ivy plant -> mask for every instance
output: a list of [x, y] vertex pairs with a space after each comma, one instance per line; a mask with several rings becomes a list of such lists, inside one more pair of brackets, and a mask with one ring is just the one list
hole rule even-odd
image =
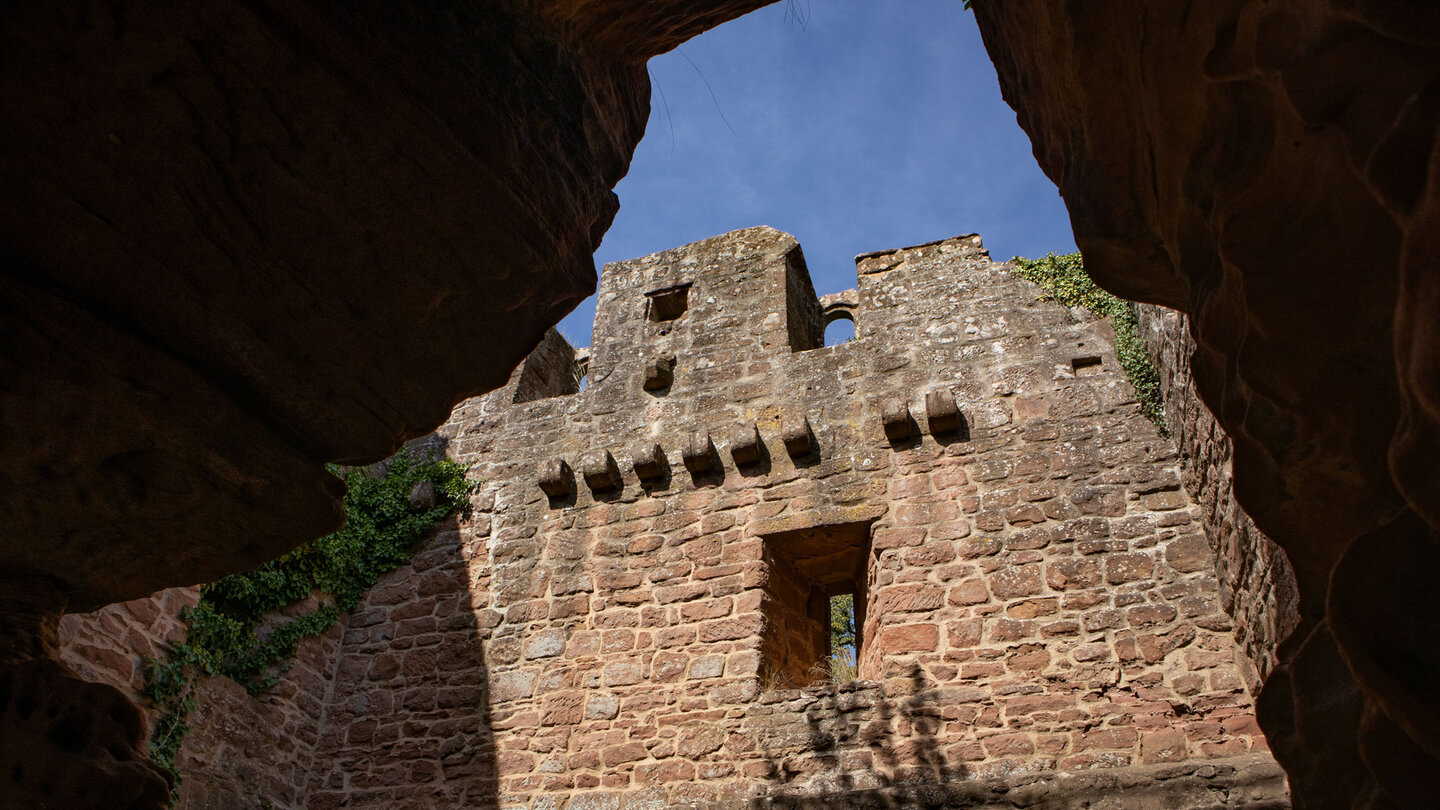
[[1096, 285], [1084, 270], [1081, 254], [1077, 252], [1063, 255], [1051, 254], [1039, 259], [1013, 258], [1014, 274], [1036, 283], [1045, 290], [1047, 297], [1069, 307], [1082, 307], [1097, 317], [1109, 319], [1116, 335], [1115, 350], [1119, 361], [1134, 389], [1142, 410], [1162, 431], [1166, 432], [1159, 378], [1141, 337], [1132, 304], [1113, 295]]
[[[343, 529], [300, 547], [249, 572], [233, 575], [202, 587], [198, 604], [183, 614], [187, 636], [164, 657], [146, 661], [145, 697], [162, 710], [149, 742], [152, 758], [171, 773], [178, 791], [175, 758], [188, 727], [188, 716], [195, 706], [194, 691], [201, 678], [224, 675], [243, 685], [252, 696], [274, 685], [290, 667], [300, 641], [324, 633], [385, 574], [406, 563], [441, 521], [465, 505], [477, 484], [466, 480], [464, 466], [445, 459], [416, 460], [404, 449], [375, 473], [362, 468], [329, 468], [348, 485], [343, 503], [346, 519]], [[411, 506], [411, 492], [427, 481], [434, 489], [433, 505]], [[317, 607], [275, 622], [278, 611], [316, 597]], [[258, 630], [268, 620], [266, 633]]]

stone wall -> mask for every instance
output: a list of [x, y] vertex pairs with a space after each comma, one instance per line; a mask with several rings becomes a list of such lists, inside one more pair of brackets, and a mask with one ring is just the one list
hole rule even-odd
[[[990, 260], [974, 235], [858, 258], [859, 288], [840, 295], [857, 324], [856, 341], [820, 347], [824, 318], [793, 238], [757, 227], [605, 269], [592, 352], [574, 351], [552, 332], [503, 389], [462, 404], [431, 444], [470, 465], [481, 485], [469, 508], [403, 567], [384, 578], [331, 634], [304, 644], [296, 666], [271, 692], [252, 698], [224, 678], [205, 682], [181, 756], [183, 808], [812, 806], [817, 800], [874, 806], [1048, 797], [1059, 804], [1090, 791], [1129, 805], [1272, 807], [1286, 804], [1285, 782], [1255, 724], [1243, 649], [1236, 644], [1196, 502], [1184, 493], [1176, 450], [1142, 415], [1115, 359], [1104, 322], [1084, 322]], [[860, 680], [832, 681], [825, 665], [829, 596], [855, 594]], [[588, 363], [589, 388], [577, 392], [578, 363]]]
[[[1195, 505], [1183, 490], [1175, 450], [1140, 413], [1100, 324], [1084, 323], [990, 261], [974, 236], [860, 257], [855, 342], [819, 347], [821, 315], [794, 239], [760, 227], [605, 268], [586, 391], [539, 398], [516, 397], [523, 369], [506, 388], [460, 405], [440, 435], [484, 486], [459, 528], [376, 589], [348, 623], [310, 795], [311, 807], [472, 806], [586, 807], [719, 806], [866, 795], [877, 801], [916, 786], [1055, 785], [1058, 773], [1103, 771], [1118, 794], [1156, 788], [1137, 768], [1174, 765], [1175, 785], [1228, 773], [1215, 787], [1232, 807], [1283, 803], [1285, 790], [1261, 737]], [[860, 681], [837, 684], [780, 656], [775, 632], [803, 639], [818, 597], [855, 591], [861, 618]], [[544, 378], [560, 380], [575, 354], [550, 346]]]
[[79, 677], [87, 681], [107, 684], [118, 689], [129, 699], [142, 705], [151, 724], [155, 720], [153, 711], [144, 706], [141, 695], [144, 684], [144, 663], [146, 659], [161, 657], [168, 645], [184, 638], [184, 626], [179, 617], [182, 610], [195, 604], [200, 596], [198, 587], [166, 589], [147, 597], [110, 605], [90, 613], [64, 615], [59, 622], [60, 661]]
[[302, 810], [311, 806], [306, 799], [319, 736], [330, 700], [341, 631], [338, 625], [320, 637], [305, 640], [299, 645], [293, 666], [275, 686], [255, 696], [248, 695], [243, 687], [226, 677], [207, 678], [199, 684], [189, 730], [175, 759], [182, 778], [178, 810]]
[[1243, 669], [1252, 694], [1276, 666], [1278, 645], [1300, 624], [1298, 591], [1293, 571], [1285, 552], [1259, 530], [1233, 497], [1232, 444], [1208, 407], [1198, 397], [1189, 365], [1196, 346], [1184, 314], [1156, 305], [1138, 305], [1139, 329], [1160, 377], [1166, 422], [1181, 457], [1184, 485], [1198, 504], [1200, 519], [1210, 540], [1223, 607], [1235, 620], [1235, 639], [1244, 651], [1249, 665]]

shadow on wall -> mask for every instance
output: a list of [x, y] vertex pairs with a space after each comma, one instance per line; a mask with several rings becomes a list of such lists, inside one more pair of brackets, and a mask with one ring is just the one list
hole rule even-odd
[[[432, 806], [496, 807], [496, 765], [487, 691], [483, 632], [472, 606], [466, 542], [474, 515], [473, 500], [460, 514], [443, 519], [407, 562], [381, 577], [327, 633], [300, 643], [294, 663], [275, 685], [252, 697], [226, 677], [208, 678], [202, 685], [178, 761], [183, 778], [178, 808], [294, 808]], [[430, 436], [407, 444], [413, 458], [444, 457], [449, 443], [443, 436]], [[410, 492], [411, 511], [435, 507], [434, 486], [425, 481]], [[288, 616], [315, 606], [313, 598], [280, 610], [259, 628], [262, 635]], [[384, 475], [388, 461], [370, 467], [370, 475]]]
[[[951, 762], [937, 739], [946, 719], [944, 691], [929, 686], [917, 664], [909, 669], [909, 696], [892, 698], [876, 683], [860, 681], [826, 686], [818, 696], [813, 688], [800, 693], [810, 704], [798, 711], [780, 705], [766, 736], [773, 754], [767, 758], [776, 795], [750, 801], [751, 808], [835, 808], [840, 801], [846, 807], [898, 807], [951, 806], [943, 785], [972, 777], [967, 766]], [[803, 713], [803, 738], [785, 726], [784, 716]], [[801, 742], [790, 755], [773, 751], [788, 742]], [[788, 791], [803, 791], [805, 795], [793, 795]]]
[[487, 613], [471, 608], [488, 600], [472, 591], [469, 561], [473, 553], [483, 554], [483, 532], [470, 532], [465, 524], [488, 520], [488, 514], [476, 512], [447, 520], [410, 562], [380, 580], [346, 621], [333, 687], [311, 777], [308, 808], [388, 808], [401, 806], [498, 808], [498, 771], [484, 650], [493, 624], [486, 621]]
[[[320, 810], [342, 807], [498, 807], [498, 772], [485, 651], [494, 623], [487, 612], [475, 609], [489, 600], [471, 574], [471, 558], [484, 555], [486, 530], [474, 529], [491, 518], [473, 502], [460, 514], [445, 520], [408, 563], [379, 579], [344, 622], [336, 672], [311, 773], [306, 808]], [[446, 438], [433, 435], [410, 443], [412, 454], [445, 454]]]

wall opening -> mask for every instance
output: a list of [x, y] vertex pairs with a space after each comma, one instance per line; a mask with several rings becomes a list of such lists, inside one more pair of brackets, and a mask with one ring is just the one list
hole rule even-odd
[[824, 336], [824, 346], [835, 346], [854, 340], [856, 336], [856, 327], [853, 314], [847, 310], [837, 309], [826, 313]]
[[675, 320], [685, 313], [688, 307], [688, 293], [691, 285], [687, 283], [647, 293], [647, 318], [653, 322], [661, 322]]
[[1085, 356], [1072, 359], [1072, 369], [1075, 376], [1080, 377], [1093, 376], [1103, 372], [1102, 358], [1098, 356]]
[[765, 631], [762, 640], [762, 684], [767, 688], [798, 688], [818, 683], [853, 679], [862, 675], [854, 664], [860, 657], [867, 602], [868, 563], [870, 555], [870, 523], [859, 522], [802, 529], [764, 536], [764, 557], [769, 574], [762, 599]]

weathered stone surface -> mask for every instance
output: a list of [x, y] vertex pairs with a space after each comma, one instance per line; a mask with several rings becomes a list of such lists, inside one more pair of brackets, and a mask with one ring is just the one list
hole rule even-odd
[[881, 420], [886, 437], [892, 442], [902, 442], [911, 438], [914, 428], [907, 401], [900, 399], [892, 398], [886, 400], [881, 411]]
[[572, 493], [575, 483], [574, 474], [567, 461], [563, 459], [551, 459], [542, 466], [538, 477], [537, 482], [542, 491], [552, 498], [560, 498]]
[[658, 480], [664, 476], [668, 469], [668, 462], [662, 447], [656, 442], [641, 442], [632, 449], [631, 454], [633, 468], [638, 478], [642, 481]]
[[139, 709], [122, 693], [109, 685], [81, 681], [51, 658], [38, 658], [21, 662], [10, 661], [0, 673], [0, 761], [6, 780], [0, 800], [6, 808], [51, 807], [94, 809], [117, 807], [163, 807], [170, 788], [160, 769], [149, 761], [144, 719]]
[[304, 4], [275, 7], [223, 2], [179, 11], [129, 1], [98, 8], [72, 3], [7, 7], [0, 32], [0, 94], [7, 114], [0, 140], [0, 355], [3, 486], [0, 564], [9, 576], [59, 584], [69, 611], [82, 611], [250, 568], [338, 525], [341, 486], [323, 464], [373, 462], [440, 423], [456, 401], [499, 386], [550, 325], [594, 288], [592, 254], [616, 209], [612, 186], [624, 173], [649, 111], [645, 59], [763, 2], [718, 0], [680, 10], [666, 3]]
[[617, 463], [609, 450], [602, 449], [589, 452], [583, 458], [582, 465], [583, 475], [587, 484], [592, 490], [603, 492], [618, 488], [622, 485], [622, 478]]
[[747, 465], [754, 464], [760, 461], [764, 452], [762, 440], [756, 427], [753, 423], [749, 423], [736, 429], [730, 444], [730, 452], [735, 465]]
[[[1440, 771], [1440, 729], [1423, 720], [1440, 712], [1440, 698], [1416, 684], [1440, 676], [1430, 652], [1440, 647], [1440, 621], [1427, 604], [1399, 609], [1404, 588], [1384, 587], [1359, 597], [1349, 580], [1434, 581], [1440, 570], [1424, 570], [1440, 537], [1440, 376], [1435, 371], [1440, 349], [1440, 160], [1440, 10], [1423, 0], [1382, 3], [1228, 0], [1199, 7], [1132, 2], [1104, 8], [1058, 3], [981, 3], [975, 12], [1005, 93], [1034, 144], [1037, 159], [1065, 196], [1087, 268], [1100, 283], [1127, 297], [1166, 305], [1189, 313], [1195, 386], [1233, 442], [1234, 496], [1259, 529], [1287, 552], [1298, 587], [1300, 624], [1276, 671], [1308, 665], [1299, 650], [1330, 637], [1347, 667], [1316, 670], [1334, 679], [1327, 687], [1296, 670], [1283, 683], [1306, 683], [1310, 700], [1331, 691], [1339, 702], [1358, 679], [1366, 717], [1385, 717], [1350, 734], [1307, 705], [1268, 714], [1275, 737], [1294, 744], [1276, 749], [1297, 780], [1320, 779], [1298, 793], [1321, 803], [1366, 796], [1329, 791], [1325, 780], [1341, 774], [1309, 767], [1320, 751], [1356, 785], [1372, 777], [1393, 802], [1412, 794], [1417, 773]], [[1396, 770], [1360, 753], [1374, 748], [1398, 751], [1392, 733], [1408, 737], [1417, 765]], [[1233, 568], [1242, 591], [1257, 583]], [[1379, 557], [1380, 547], [1407, 552]]]

